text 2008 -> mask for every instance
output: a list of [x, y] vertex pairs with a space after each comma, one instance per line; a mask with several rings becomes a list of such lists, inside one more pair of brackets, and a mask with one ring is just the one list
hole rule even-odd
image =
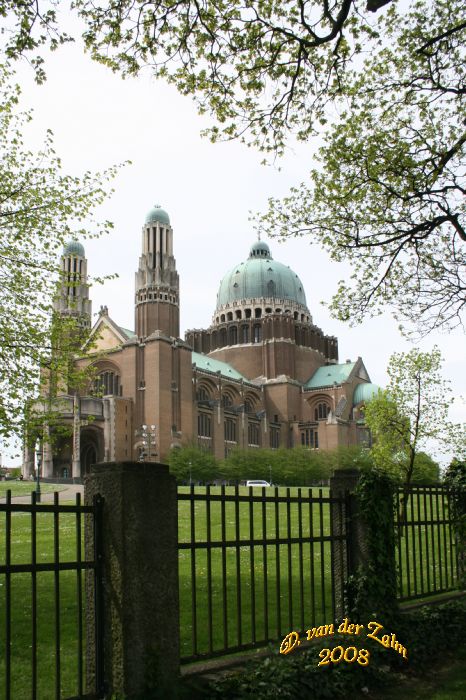
[[350, 663], [356, 662], [362, 666], [367, 666], [369, 663], [370, 654], [368, 650], [364, 649], [358, 649], [353, 646], [344, 649], [342, 646], [335, 646], [332, 650], [325, 648], [320, 651], [319, 656], [322, 660], [318, 664], [318, 666], [328, 665], [329, 663], [337, 664], [343, 661]]

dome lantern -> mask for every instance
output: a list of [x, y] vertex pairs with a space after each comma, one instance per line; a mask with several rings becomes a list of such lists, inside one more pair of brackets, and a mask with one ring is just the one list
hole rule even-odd
[[271, 260], [272, 258], [269, 247], [265, 242], [259, 240], [252, 245], [249, 254], [249, 258], [265, 258]]

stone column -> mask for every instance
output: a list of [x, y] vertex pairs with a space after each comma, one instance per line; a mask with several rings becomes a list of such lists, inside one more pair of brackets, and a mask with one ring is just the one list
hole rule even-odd
[[[394, 523], [393, 518], [379, 530], [376, 547], [381, 549], [376, 551], [368, 524], [361, 509], [358, 498], [354, 493], [360, 477], [359, 470], [336, 470], [330, 482], [332, 496], [345, 496], [344, 510], [339, 502], [332, 503], [331, 524], [333, 534], [341, 534], [345, 538], [340, 542], [334, 542], [332, 550], [334, 572], [336, 588], [336, 614], [341, 617], [340, 612], [346, 612], [345, 605], [351, 609], [356, 604], [363, 611], [393, 611], [397, 608]], [[393, 495], [390, 488], [379, 489], [377, 485], [377, 479], [371, 479], [365, 484], [365, 488], [375, 488], [377, 493], [377, 507], [380, 513], [384, 513], [384, 523], [386, 514], [393, 512]], [[359, 591], [349, 591], [347, 601], [343, 600], [342, 587], [346, 578], [352, 575], [360, 579]], [[383, 552], [383, 569], [380, 563], [379, 551]], [[379, 586], [381, 576], [387, 585]], [[354, 592], [356, 597], [352, 600]]]
[[47, 427], [44, 431], [44, 439], [42, 449], [42, 472], [41, 476], [45, 478], [54, 478], [53, 455], [53, 451], [52, 447], [48, 433]]
[[[86, 504], [90, 504], [99, 493], [103, 500], [102, 545], [103, 563], [103, 627], [104, 673], [109, 695], [114, 693], [128, 700], [142, 696], [155, 688], [166, 697], [173, 697], [173, 684], [179, 673], [179, 605], [178, 570], [177, 494], [175, 477], [169, 474], [167, 465], [124, 462], [99, 464], [91, 467], [90, 474], [84, 477]], [[87, 676], [88, 692], [95, 692], [95, 613], [94, 576], [90, 573], [87, 580]], [[87, 557], [93, 558], [92, 529], [90, 519], [87, 524]]]
[[349, 575], [354, 574], [364, 559], [364, 537], [358, 517], [357, 501], [353, 493], [358, 483], [360, 472], [354, 469], [350, 470], [336, 470], [330, 480], [330, 494], [340, 500], [331, 504], [331, 533], [333, 537], [339, 536], [343, 539], [332, 542], [332, 568], [334, 577], [335, 597], [335, 616], [337, 620], [343, 618], [347, 607], [344, 594], [345, 582]]
[[28, 445], [26, 441], [23, 450], [23, 456], [22, 475], [24, 479], [29, 479], [31, 475], [34, 476], [35, 470], [35, 457], [34, 446]]
[[42, 450], [42, 456], [41, 477], [48, 478], [53, 478], [54, 474], [53, 459], [53, 452], [52, 445], [50, 437], [50, 428], [48, 424], [45, 424], [43, 430], [43, 435], [41, 448]]
[[71, 475], [73, 479], [80, 478], [81, 476], [81, 471], [80, 452], [81, 448], [80, 435], [81, 427], [80, 404], [80, 400], [78, 396], [74, 395], [73, 400], [73, 443], [72, 466], [72, 473]]

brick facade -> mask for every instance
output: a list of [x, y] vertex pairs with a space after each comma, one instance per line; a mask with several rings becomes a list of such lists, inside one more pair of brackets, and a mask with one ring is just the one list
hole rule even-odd
[[[101, 406], [101, 415], [81, 427], [81, 473], [87, 471], [91, 462], [137, 460], [149, 456], [143, 445], [142, 426], [155, 426], [155, 448], [152, 440], [150, 459], [165, 462], [172, 447], [194, 444], [212, 452], [219, 460], [235, 447], [249, 448], [305, 445], [310, 449], [328, 449], [362, 442], [358, 409], [354, 407], [353, 395], [357, 384], [371, 382], [360, 357], [353, 363], [338, 364], [338, 341], [313, 324], [300, 280], [292, 271], [272, 259], [268, 246], [261, 242], [252, 246], [249, 259], [230, 274], [232, 282], [223, 280], [210, 328], [187, 331], [183, 341], [179, 336], [179, 280], [175, 262], [173, 233], [167, 213], [155, 206], [142, 229], [142, 252], [136, 277], [135, 312], [135, 332], [123, 329], [109, 316], [107, 307], [103, 307], [92, 331], [95, 347], [106, 355], [80, 358], [79, 363], [95, 362], [104, 395], [95, 399]], [[63, 476], [72, 451], [65, 441], [54, 459], [53, 470], [56, 476]], [[238, 298], [241, 293], [250, 293], [252, 283], [258, 291], [256, 297]], [[25, 454], [25, 474], [31, 470], [31, 455]], [[276, 289], [280, 296], [269, 296]], [[293, 283], [297, 292], [289, 293]]]

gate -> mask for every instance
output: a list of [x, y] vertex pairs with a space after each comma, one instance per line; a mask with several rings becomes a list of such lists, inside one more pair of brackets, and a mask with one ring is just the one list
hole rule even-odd
[[[36, 503], [36, 493], [31, 493], [31, 503], [13, 503], [11, 497], [11, 491], [7, 491], [6, 502], [0, 504], [0, 670], [0, 695], [6, 699], [47, 697], [56, 700], [102, 697], [104, 692], [102, 605], [102, 517], [103, 499], [95, 497], [92, 505], [81, 505], [81, 494], [77, 494], [75, 504], [60, 504], [57, 492], [52, 503]], [[86, 695], [84, 691], [85, 663], [85, 639], [89, 624], [95, 624], [95, 693]], [[86, 618], [84, 604], [87, 578], [92, 576], [95, 601], [95, 621]], [[90, 557], [84, 546], [84, 531], [85, 519], [92, 519], [88, 524], [94, 534]]]

